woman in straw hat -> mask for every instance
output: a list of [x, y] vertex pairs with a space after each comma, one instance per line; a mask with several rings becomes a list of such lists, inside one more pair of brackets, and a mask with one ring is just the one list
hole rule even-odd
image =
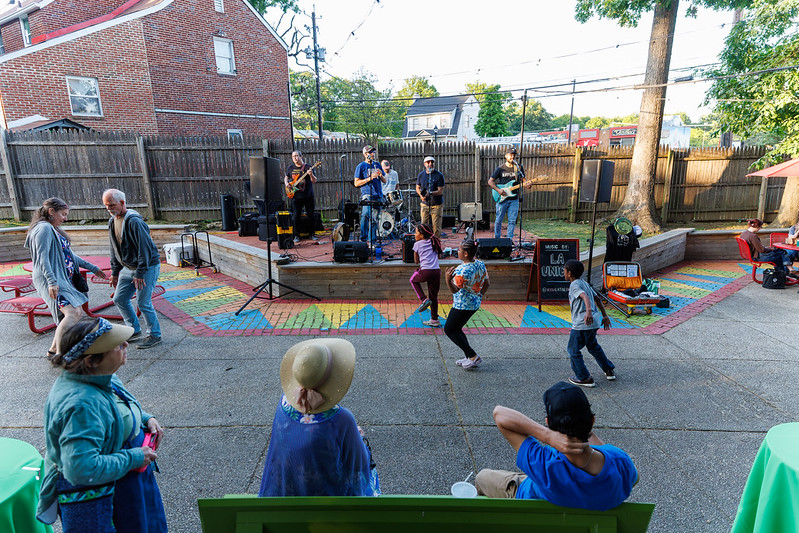
[[[50, 358], [53, 365], [64, 370], [55, 382], [45, 403], [44, 420], [46, 447], [45, 470], [37, 516], [42, 522], [51, 524], [60, 516], [64, 533], [79, 532], [102, 532], [158, 533], [168, 531], [160, 493], [153, 474], [155, 450], [162, 440], [163, 431], [158, 421], [144, 410], [132, 394], [127, 391], [115, 373], [126, 361], [127, 340], [133, 333], [133, 327], [114, 325], [103, 319], [83, 319], [64, 331], [57, 353]], [[151, 442], [146, 446], [145, 435]]]
[[295, 345], [286, 352], [280, 367], [281, 383], [284, 393], [276, 410], [259, 496], [375, 496], [379, 494], [379, 483], [371, 458], [371, 452], [351, 412], [338, 404], [348, 390], [352, 381], [356, 354], [352, 344], [342, 339], [329, 338], [305, 341]]

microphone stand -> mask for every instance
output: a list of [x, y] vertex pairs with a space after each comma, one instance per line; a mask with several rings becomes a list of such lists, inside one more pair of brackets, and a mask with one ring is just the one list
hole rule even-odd
[[520, 185], [519, 190], [519, 208], [518, 212], [519, 222], [518, 248], [515, 256], [510, 256], [510, 261], [522, 260], [524, 257], [522, 253], [523, 214], [524, 194], [524, 188], [520, 179], [519, 181], [519, 176], [521, 169], [521, 159], [524, 149], [524, 138], [527, 97], [527, 89], [525, 89], [522, 99], [523, 106], [521, 126], [520, 137], [520, 144], [518, 154], [519, 163], [514, 157], [514, 161], [517, 184]]

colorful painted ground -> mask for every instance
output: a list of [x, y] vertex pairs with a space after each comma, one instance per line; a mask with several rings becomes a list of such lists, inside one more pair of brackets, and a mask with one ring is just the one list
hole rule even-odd
[[[199, 336], [271, 335], [380, 334], [443, 334], [442, 328], [425, 327], [422, 322], [430, 318], [430, 311], [416, 312], [419, 301], [321, 300], [299, 299], [271, 301], [256, 299], [239, 314], [234, 314], [254, 292], [251, 286], [221, 274], [206, 274], [204, 269], [198, 277], [193, 269], [183, 269], [163, 264], [159, 283], [167, 289], [164, 295], [154, 300], [158, 310], [193, 334]], [[611, 334], [660, 334], [686, 320], [751, 282], [749, 266], [731, 261], [692, 261], [678, 264], [649, 276], [660, 281], [660, 294], [667, 296], [671, 304], [670, 308], [655, 308], [649, 316], [639, 309], [630, 317], [608, 306], [608, 311], [612, 321]], [[570, 327], [570, 314], [568, 304], [538, 306], [527, 302], [503, 302], [487, 299], [467, 325], [466, 333], [566, 333]], [[19, 263], [0, 264], [0, 276], [25, 275]], [[450, 308], [451, 300], [446, 300], [438, 307], [443, 323]]]

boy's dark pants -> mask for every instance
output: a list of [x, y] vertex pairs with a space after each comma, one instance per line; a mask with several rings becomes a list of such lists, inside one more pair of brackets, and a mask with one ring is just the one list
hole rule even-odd
[[590, 374], [584, 363], [581, 351], [583, 347], [587, 348], [589, 352], [595, 359], [604, 372], [611, 370], [616, 367], [606, 356], [602, 348], [599, 344], [596, 339], [598, 329], [582, 330], [571, 329], [567, 350], [570, 357], [571, 366], [575, 376], [579, 380], [584, 380], [590, 377]]

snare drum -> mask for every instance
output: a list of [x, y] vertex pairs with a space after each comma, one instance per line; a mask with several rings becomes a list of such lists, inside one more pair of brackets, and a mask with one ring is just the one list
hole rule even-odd
[[403, 204], [403, 198], [401, 190], [395, 190], [387, 193], [386, 196], [389, 204], [393, 206], [397, 206]]

